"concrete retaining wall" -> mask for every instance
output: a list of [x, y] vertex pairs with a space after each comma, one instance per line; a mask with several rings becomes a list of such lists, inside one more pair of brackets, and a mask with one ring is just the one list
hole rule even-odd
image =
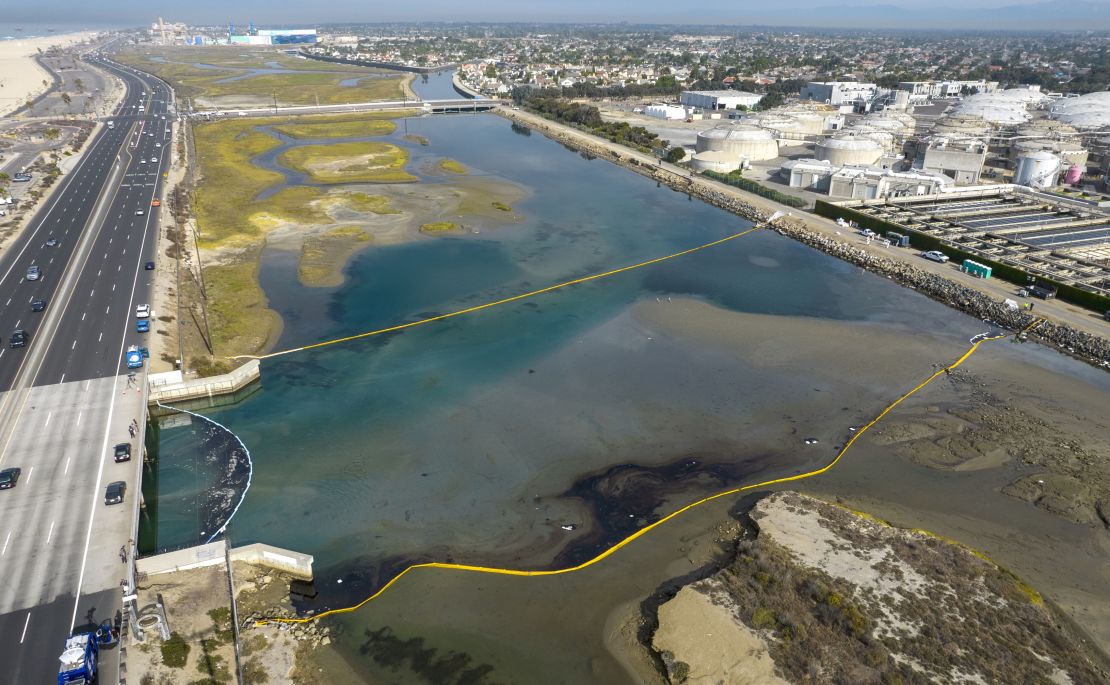
[[260, 543], [256, 543], [242, 547], [232, 549], [230, 556], [233, 561], [242, 561], [257, 565], [265, 566], [289, 573], [307, 579], [311, 579], [313, 574], [312, 567], [314, 559], [312, 555], [292, 551]]
[[226, 541], [220, 541], [169, 552], [155, 556], [138, 559], [136, 563], [136, 571], [147, 576], [217, 565], [224, 563]]
[[260, 360], [251, 360], [227, 374], [159, 385], [151, 384], [149, 389], [148, 404], [171, 403], [220, 395], [233, 394], [250, 384], [260, 380]]

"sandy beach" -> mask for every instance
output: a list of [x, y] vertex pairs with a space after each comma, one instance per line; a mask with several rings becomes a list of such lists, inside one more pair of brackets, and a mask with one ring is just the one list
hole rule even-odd
[[99, 33], [90, 31], [35, 38], [8, 40], [0, 41], [0, 116], [6, 115], [19, 107], [29, 99], [33, 99], [45, 91], [47, 87], [43, 85], [44, 79], [48, 84], [52, 77], [32, 58], [40, 50], [44, 52], [53, 47], [66, 47], [94, 38]]

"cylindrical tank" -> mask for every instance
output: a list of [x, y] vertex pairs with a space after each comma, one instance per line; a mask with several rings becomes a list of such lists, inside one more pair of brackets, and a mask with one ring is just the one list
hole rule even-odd
[[934, 126], [934, 132], [943, 135], [955, 135], [979, 138], [985, 136], [990, 128], [986, 121], [980, 116], [954, 114], [939, 118]]
[[696, 171], [713, 171], [721, 173], [727, 173], [739, 169], [743, 162], [742, 158], [730, 152], [715, 150], [708, 150], [694, 154], [689, 165]]
[[1017, 135], [1022, 136], [1041, 137], [1045, 137], [1065, 135], [1073, 135], [1078, 132], [1074, 127], [1066, 123], [1051, 119], [1044, 118], [1033, 120], [1017, 129]]
[[1029, 139], [1016, 141], [1011, 149], [1011, 157], [1015, 160], [1023, 155], [1039, 151], [1048, 151], [1063, 160], [1064, 166], [1077, 165], [1085, 168], [1088, 160], [1089, 154], [1085, 147], [1077, 140], [1043, 139]]
[[1081, 180], [1083, 173], [1083, 168], [1077, 164], [1073, 164], [1068, 170], [1065, 177], [1065, 183], [1069, 185], [1077, 185]]
[[1053, 154], [1042, 150], [1021, 155], [1017, 160], [1014, 176], [1014, 183], [1037, 188], [1045, 188], [1055, 186], [1060, 169], [1060, 160]]
[[798, 120], [790, 116], [779, 114], [769, 113], [753, 118], [754, 123], [760, 127], [776, 133], [804, 133], [801, 125]]
[[695, 148], [698, 153], [712, 151], [727, 152], [737, 159], [744, 157], [754, 161], [762, 161], [776, 158], [778, 154], [778, 144], [771, 132], [748, 124], [736, 124], [728, 126], [722, 126], [697, 133]]
[[883, 153], [883, 148], [881, 144], [867, 137], [847, 135], [839, 135], [820, 141], [816, 144], [815, 155], [817, 159], [829, 161], [833, 165], [841, 166], [848, 165], [873, 165], [879, 160]]
[[807, 134], [816, 135], [826, 132], [826, 123], [827, 115], [821, 112], [805, 111], [791, 111], [789, 116], [799, 122], [802, 132]]
[[882, 145], [883, 149], [889, 153], [895, 151], [900, 136], [896, 135], [893, 131], [873, 126], [866, 120], [863, 122], [852, 126], [845, 130], [845, 133], [849, 133], [855, 137], [860, 138], [867, 138], [875, 141]]

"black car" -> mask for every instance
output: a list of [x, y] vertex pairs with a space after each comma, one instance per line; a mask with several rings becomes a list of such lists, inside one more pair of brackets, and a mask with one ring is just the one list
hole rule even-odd
[[12, 333], [10, 340], [10, 347], [15, 348], [21, 348], [26, 346], [28, 336], [23, 329], [17, 329]]
[[126, 484], [120, 480], [109, 484], [106, 489], [105, 500], [106, 505], [118, 504], [123, 502], [126, 488]]
[[43, 299], [39, 299], [31, 301], [31, 311], [36, 312], [41, 312], [45, 310], [46, 306], [46, 301]]
[[123, 462], [131, 460], [131, 447], [130, 443], [121, 443], [114, 446], [114, 458], [115, 462]]
[[0, 471], [0, 489], [9, 489], [15, 487], [22, 471], [18, 468], [9, 468]]
[[154, 270], [156, 264], [152, 261], [147, 261], [145, 264], [145, 270]]

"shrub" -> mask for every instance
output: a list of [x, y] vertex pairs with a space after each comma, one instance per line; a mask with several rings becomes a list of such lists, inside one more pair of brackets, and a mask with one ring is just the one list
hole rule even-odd
[[775, 627], [777, 623], [774, 611], [764, 607], [760, 607], [753, 612], [752, 619], [752, 624], [757, 628], [762, 629]]
[[163, 664], [172, 668], [183, 668], [187, 662], [190, 646], [178, 633], [174, 632], [169, 639], [161, 644], [161, 652]]
[[739, 171], [731, 172], [727, 174], [707, 170], [701, 173], [705, 176], [721, 182], [785, 205], [796, 208], [806, 207], [806, 202], [799, 198], [767, 187], [753, 180], [744, 178]]

